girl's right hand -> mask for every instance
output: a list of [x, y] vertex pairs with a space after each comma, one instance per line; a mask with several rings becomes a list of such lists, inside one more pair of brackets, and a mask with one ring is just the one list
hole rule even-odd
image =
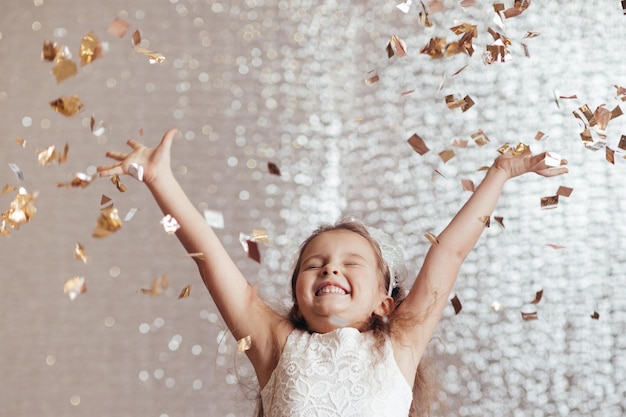
[[147, 184], [154, 182], [160, 173], [171, 170], [170, 163], [170, 151], [174, 136], [179, 132], [175, 129], [170, 129], [164, 135], [159, 145], [154, 148], [148, 148], [143, 144], [132, 139], [128, 140], [127, 143], [132, 149], [131, 153], [126, 153], [111, 151], [106, 152], [106, 156], [117, 161], [116, 163], [98, 166], [97, 171], [101, 177], [128, 174], [132, 163], [137, 164], [143, 168], [143, 181]]

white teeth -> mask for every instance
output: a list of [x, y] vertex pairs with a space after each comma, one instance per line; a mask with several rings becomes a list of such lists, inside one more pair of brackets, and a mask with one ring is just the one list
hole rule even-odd
[[315, 295], [320, 295], [329, 293], [342, 294], [347, 294], [346, 291], [339, 287], [332, 285], [327, 285], [317, 291]]

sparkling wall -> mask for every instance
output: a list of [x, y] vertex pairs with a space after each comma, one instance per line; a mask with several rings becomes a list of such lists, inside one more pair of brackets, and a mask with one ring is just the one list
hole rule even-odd
[[[259, 283], [261, 294], [279, 309], [289, 302], [288, 279], [297, 245], [318, 225], [350, 214], [390, 233], [405, 252], [408, 268], [417, 272], [430, 243], [423, 234], [440, 232], [471, 193], [462, 188], [462, 178], [477, 183], [503, 143], [525, 142], [536, 152], [552, 149], [569, 160], [570, 174], [559, 178], [521, 177], [508, 183], [495, 214], [503, 218], [504, 229], [492, 222], [461, 270], [455, 293], [463, 307], [458, 315], [450, 304], [428, 352], [441, 386], [436, 412], [442, 416], [626, 416], [626, 207], [624, 143], [626, 116], [613, 118], [604, 130], [593, 128], [587, 148], [580, 135], [588, 121], [574, 116], [584, 104], [593, 110], [624, 107], [626, 17], [618, 0], [534, 1], [521, 15], [496, 23], [492, 4], [443, 0], [441, 12], [431, 3], [430, 27], [424, 27], [424, 11], [418, 1], [404, 14], [393, 1], [181, 0], [39, 0], [3, 2], [0, 10], [0, 182], [37, 194], [35, 217], [1, 238], [2, 290], [0, 294], [0, 416], [251, 416], [255, 397], [254, 375], [220, 318], [187, 254], [159, 223], [162, 216], [141, 183], [123, 177], [127, 191], [121, 194], [109, 180], [96, 179], [86, 188], [58, 187], [80, 173], [93, 174], [109, 149], [124, 150], [128, 137], [154, 145], [169, 126], [182, 131], [172, 153], [177, 177], [198, 209], [223, 213], [225, 224], [217, 233], [251, 283]], [[67, 46], [78, 63], [81, 39], [92, 30], [103, 44], [105, 55], [78, 69], [76, 75], [58, 83], [40, 54], [45, 40]], [[473, 56], [463, 53], [437, 59], [419, 52], [432, 38], [461, 39], [450, 28], [461, 23], [476, 25]], [[119, 230], [104, 238], [92, 238], [104, 194], [124, 218], [136, 212]], [[266, 229], [270, 244], [260, 244], [261, 264], [249, 259], [238, 240], [253, 229]], [[495, 42], [488, 28], [508, 38], [506, 62], [485, 63], [487, 47]], [[85, 108], [69, 118], [51, 109], [50, 101], [77, 94]], [[36, 151], [54, 145], [59, 152], [68, 143], [67, 162], [40, 167]], [[63, 284], [75, 276], [85, 276], [87, 291], [70, 301]], [[140, 47], [162, 54], [166, 60], [158, 65], [133, 49], [132, 32], [141, 31]], [[551, 210], [540, 209], [541, 197], [554, 195], [561, 186], [574, 189]], [[386, 49], [392, 34], [406, 42], [407, 56], [389, 58]], [[165, 273], [170, 286], [157, 297], [138, 293]], [[466, 111], [446, 106], [447, 95], [469, 96], [475, 104]], [[122, 39], [106, 32], [116, 17], [132, 26]], [[431, 150], [419, 156], [406, 141], [417, 133]], [[18, 190], [0, 196], [0, 211], [7, 211]], [[479, 147], [471, 136], [481, 129], [490, 142]], [[87, 263], [73, 257], [77, 242], [85, 248]], [[455, 156], [444, 164], [439, 152], [453, 149]], [[280, 168], [280, 177], [267, 172], [268, 161]], [[179, 300], [181, 290], [191, 284], [190, 296]], [[537, 312], [537, 320], [523, 320], [526, 312]], [[105, 133], [90, 128], [92, 117]], [[379, 81], [366, 83], [376, 73]], [[531, 304], [541, 290], [541, 301]]]

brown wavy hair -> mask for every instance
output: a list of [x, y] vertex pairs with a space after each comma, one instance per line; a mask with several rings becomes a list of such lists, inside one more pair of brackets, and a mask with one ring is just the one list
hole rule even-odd
[[[380, 275], [383, 279], [381, 283], [386, 291], [390, 284], [391, 278], [389, 269], [384, 260], [381, 249], [378, 243], [370, 234], [365, 226], [358, 221], [350, 220], [343, 220], [331, 225], [321, 225], [301, 244], [291, 279], [291, 285], [293, 305], [287, 314], [287, 319], [298, 329], [309, 331], [304, 318], [301, 314], [298, 307], [295, 288], [301, 265], [303, 253], [312, 240], [323, 233], [340, 230], [350, 231], [358, 234], [367, 240], [374, 250]], [[430, 368], [424, 365], [425, 361], [420, 361], [416, 374], [413, 387], [413, 400], [408, 417], [420, 417], [429, 416], [431, 412], [431, 406], [435, 391], [435, 387], [432, 380], [432, 372]], [[396, 333], [400, 333], [411, 325], [415, 323], [415, 319], [401, 316], [392, 312], [388, 319], [372, 313], [370, 319], [360, 331], [372, 331], [376, 339], [376, 345], [381, 355], [386, 338]], [[405, 292], [400, 283], [393, 288], [391, 295], [394, 301], [394, 312], [404, 300]], [[262, 405], [259, 400], [257, 408], [257, 417], [263, 417]]]

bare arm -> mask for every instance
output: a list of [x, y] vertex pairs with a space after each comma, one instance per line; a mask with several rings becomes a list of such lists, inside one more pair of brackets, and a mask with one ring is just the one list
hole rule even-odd
[[[545, 162], [545, 153], [534, 156], [527, 153], [518, 157], [508, 153], [497, 158], [476, 190], [438, 237], [439, 244], [430, 247], [415, 282], [403, 304], [399, 307], [403, 314], [407, 314], [414, 319], [415, 325], [403, 338], [405, 345], [409, 346], [416, 366], [440, 319], [450, 293], [454, 286], [461, 264], [475, 245], [484, 228], [482, 217], [491, 215], [507, 180], [525, 173], [534, 172], [543, 176], [554, 176], [568, 172], [566, 167], [548, 167]], [[562, 160], [563, 166], [567, 162]]]
[[274, 341], [277, 336], [275, 332], [285, 330], [284, 321], [259, 298], [254, 288], [249, 285], [224, 248], [214, 232], [188, 198], [174, 176], [170, 164], [170, 149], [177, 130], [172, 129], [167, 131], [157, 148], [148, 148], [137, 142], [131, 140], [127, 142], [134, 150], [130, 153], [108, 152], [107, 156], [120, 162], [98, 168], [100, 176], [128, 174], [132, 163], [137, 163], [144, 168], [144, 181], [164, 214], [168, 214], [175, 218], [180, 225], [176, 235], [182, 244], [189, 253], [198, 253], [203, 254], [195, 258], [202, 278], [225, 322], [236, 339], [251, 336], [252, 347], [247, 353], [257, 372], [259, 382], [263, 385], [275, 366]]

